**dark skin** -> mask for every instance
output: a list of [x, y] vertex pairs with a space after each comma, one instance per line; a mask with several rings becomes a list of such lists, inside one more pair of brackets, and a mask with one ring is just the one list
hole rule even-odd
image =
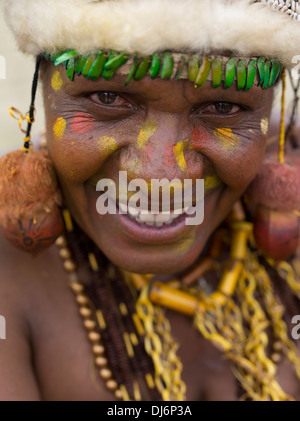
[[[271, 89], [254, 88], [247, 92], [237, 92], [235, 88], [213, 90], [209, 83], [197, 90], [187, 81], [153, 81], [147, 78], [139, 82], [132, 82], [124, 89], [124, 78], [118, 77], [109, 82], [101, 80], [93, 82], [80, 78], [70, 83], [63, 68], [59, 70], [64, 85], [56, 92], [51, 85], [55, 66], [47, 66], [44, 76], [44, 90], [49, 148], [63, 191], [66, 203], [73, 216], [85, 231], [114, 263], [128, 270], [139, 272], [166, 273], [183, 272], [203, 253], [212, 233], [225, 217], [257, 172], [266, 147], [267, 137], [261, 130], [261, 119], [270, 115], [273, 94]], [[114, 400], [113, 395], [106, 390], [96, 371], [91, 367], [92, 353], [74, 298], [67, 285], [67, 277], [56, 247], [52, 247], [34, 259], [10, 246], [4, 239], [1, 243], [2, 276], [1, 280], [0, 313], [7, 318], [7, 339], [0, 342], [0, 400]], [[131, 169], [130, 178], [192, 178], [203, 178], [217, 175], [222, 182], [208, 191], [205, 201], [205, 219], [203, 224], [186, 228], [176, 240], [157, 243], [142, 243], [126, 235], [116, 215], [99, 216], [95, 211], [95, 204], [99, 193], [95, 191], [95, 180], [104, 177], [117, 181], [119, 169]], [[168, 310], [173, 335], [181, 345], [178, 352], [183, 364], [183, 380], [187, 383], [187, 400], [233, 400], [237, 398], [235, 381], [228, 361], [221, 358], [221, 354], [192, 328], [190, 318]], [[299, 385], [290, 368], [282, 361], [279, 370], [279, 381], [287, 393], [300, 398]], [[189, 139], [184, 154], [187, 165], [185, 173], [172, 154], [167, 167], [164, 153], [168, 145], [174, 145], [185, 139]], [[96, 122], [86, 135], [72, 132], [71, 123], [78, 112], [83, 112]], [[155, 121], [157, 129], [148, 141], [149, 148], [143, 151], [136, 146], [141, 127], [150, 119]], [[231, 128], [237, 144], [230, 148], [217, 137], [219, 128]], [[109, 154], [99, 147], [98, 139], [104, 136], [115, 138], [117, 147]], [[97, 92], [121, 93], [114, 104], [100, 105]], [[54, 136], [53, 127], [58, 118], [63, 118], [67, 124], [62, 137]], [[141, 165], [133, 170], [129, 163], [136, 158]], [[231, 103], [232, 107], [217, 105], [221, 103]]]
[[[56, 94], [51, 87], [52, 68], [45, 75], [45, 89], [47, 125], [49, 135], [49, 149], [63, 189], [67, 205], [79, 224], [116, 265], [135, 272], [156, 273], [160, 271], [167, 273], [180, 271], [190, 265], [202, 251], [211, 234], [224, 218], [256, 173], [265, 148], [266, 136], [262, 135], [260, 124], [262, 118], [269, 116], [272, 99], [272, 90], [262, 91], [259, 87], [247, 92], [237, 92], [234, 87], [228, 90], [211, 88], [211, 83], [197, 90], [187, 81], [153, 81], [149, 78], [124, 86], [125, 76], [110, 82], [102, 80], [94, 82], [79, 78], [71, 83], [63, 70], [61, 74], [63, 86]], [[158, 241], [154, 244], [135, 240], [125, 232], [117, 215], [99, 215], [96, 211], [96, 201], [99, 195], [94, 184], [101, 178], [111, 178], [118, 186], [119, 170], [128, 170], [128, 179], [140, 178], [148, 181], [153, 178], [192, 179], [218, 176], [220, 183], [216, 188], [208, 191], [205, 202], [205, 222], [199, 226], [187, 227], [180, 237], [169, 241]], [[75, 115], [80, 112], [96, 120], [93, 129], [86, 134], [72, 133], [71, 124]], [[188, 170], [182, 171], [174, 156], [170, 157], [166, 166], [165, 150], [188, 138], [184, 154]], [[158, 128], [147, 142], [147, 148], [138, 149], [137, 142], [139, 132], [148, 121], [154, 121]], [[99, 139], [103, 136], [115, 139], [118, 148], [109, 154], [99, 151]], [[100, 103], [97, 93], [105, 90], [120, 94], [112, 104], [106, 106]], [[52, 135], [57, 117], [66, 120], [66, 129], [61, 140]], [[234, 137], [222, 141], [214, 135], [215, 131], [223, 128], [231, 130]], [[131, 167], [132, 160], [135, 164], [133, 171]], [[152, 146], [151, 159], [148, 152]]]

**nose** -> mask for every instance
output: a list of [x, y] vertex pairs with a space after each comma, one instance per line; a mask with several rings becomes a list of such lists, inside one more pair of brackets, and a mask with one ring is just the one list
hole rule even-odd
[[129, 141], [127, 148], [123, 148], [120, 154], [120, 164], [119, 168], [123, 171], [127, 171], [129, 179], [134, 179], [139, 178], [145, 180], [148, 184], [153, 179], [167, 179], [169, 180], [178, 179], [182, 181], [187, 178], [194, 180], [202, 178], [203, 172], [203, 159], [202, 155], [194, 150], [191, 141], [192, 134], [194, 127], [193, 123], [189, 121], [185, 115], [172, 113], [160, 113], [160, 114], [149, 116], [139, 128], [138, 133], [135, 133]]

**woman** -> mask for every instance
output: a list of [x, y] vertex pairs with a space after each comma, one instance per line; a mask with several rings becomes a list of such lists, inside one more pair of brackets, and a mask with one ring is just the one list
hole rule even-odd
[[[293, 316], [299, 314], [299, 276], [296, 272], [299, 228], [299, 166], [284, 156], [284, 116], [280, 133], [276, 130], [276, 146], [280, 141], [280, 151], [262, 164], [267, 149], [274, 88], [292, 67], [293, 48], [287, 48], [285, 39], [299, 40], [298, 2], [286, 2], [271, 8], [269, 2], [185, 1], [60, 1], [24, 2], [24, 8], [6, 0], [6, 18], [16, 36], [21, 49], [38, 57], [23, 149], [2, 159], [2, 222], [5, 234], [14, 244], [35, 254], [58, 237], [55, 244], [32, 258], [2, 242], [1, 312], [7, 320], [7, 339], [1, 343], [1, 400], [238, 400], [298, 400], [300, 396], [298, 345], [291, 338]], [[30, 131], [34, 114], [34, 99], [38, 74], [42, 80], [45, 104], [47, 148], [51, 161], [45, 151], [31, 151]], [[154, 198], [153, 181], [165, 179], [172, 184], [174, 194]], [[62, 194], [61, 198], [50, 164], [54, 167]], [[187, 202], [178, 199], [177, 192], [187, 192]], [[284, 176], [286, 182], [278, 194], [279, 180]], [[187, 223], [198, 213], [196, 224]], [[204, 179], [204, 189], [196, 182]]]

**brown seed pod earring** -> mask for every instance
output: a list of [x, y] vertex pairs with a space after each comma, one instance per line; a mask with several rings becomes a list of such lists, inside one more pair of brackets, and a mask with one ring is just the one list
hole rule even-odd
[[[25, 117], [14, 108], [9, 109], [13, 118], [18, 118], [20, 128], [26, 135], [22, 149], [8, 153], [0, 159], [0, 224], [7, 239], [14, 245], [34, 255], [53, 244], [58, 236], [63, 232], [64, 228], [63, 220], [59, 208], [62, 202], [61, 194], [55, 172], [50, 158], [46, 150], [33, 150], [30, 134], [35, 112], [34, 106], [38, 80], [41, 57], [38, 55], [32, 86], [32, 94], [30, 110]], [[22, 122], [27, 119], [27, 131], [21, 128]], [[19, 118], [14, 115], [19, 113]]]
[[[281, 126], [279, 144], [279, 156], [274, 154], [267, 157], [263, 162], [259, 172], [256, 177], [247, 190], [245, 197], [246, 204], [251, 210], [254, 227], [253, 231], [257, 246], [269, 257], [276, 261], [285, 260], [292, 257], [296, 252], [299, 243], [300, 223], [300, 159], [293, 156], [285, 156], [285, 127], [284, 123], [285, 105], [285, 73], [283, 70], [282, 79], [283, 84], [282, 95], [282, 107]], [[299, 100], [295, 95], [295, 101]]]

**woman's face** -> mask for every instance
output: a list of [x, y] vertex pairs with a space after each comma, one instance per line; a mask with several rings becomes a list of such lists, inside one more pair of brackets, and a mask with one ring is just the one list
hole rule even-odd
[[[212, 233], [225, 217], [256, 174], [264, 152], [272, 100], [272, 89], [264, 90], [255, 86], [247, 92], [238, 90], [233, 85], [230, 89], [212, 88], [210, 81], [200, 88], [196, 88], [190, 81], [153, 80], [147, 77], [140, 81], [132, 81], [125, 87], [125, 76], [115, 76], [109, 81], [102, 79], [92, 81], [76, 76], [74, 81], [70, 81], [63, 66], [55, 67], [51, 64], [47, 66], [44, 81], [44, 92], [48, 145], [63, 191], [66, 205], [79, 225], [115, 265], [130, 271], [145, 273], [171, 273], [181, 271], [191, 265], [203, 250]], [[156, 225], [138, 221], [127, 213], [121, 215], [118, 210], [119, 171], [127, 172], [127, 182], [137, 179], [146, 181], [150, 193], [151, 179], [179, 180], [184, 187], [184, 180], [191, 179], [195, 188], [197, 179], [204, 179], [204, 221], [198, 225], [186, 225], [186, 213], [173, 219], [171, 223], [161, 223], [160, 216], [156, 220]], [[100, 179], [110, 179], [112, 186], [116, 186], [117, 214], [99, 214], [95, 205], [102, 192], [95, 190]], [[134, 193], [128, 191], [128, 200]], [[149, 204], [152, 197], [148, 194]], [[135, 213], [131, 206], [131, 213]]]

